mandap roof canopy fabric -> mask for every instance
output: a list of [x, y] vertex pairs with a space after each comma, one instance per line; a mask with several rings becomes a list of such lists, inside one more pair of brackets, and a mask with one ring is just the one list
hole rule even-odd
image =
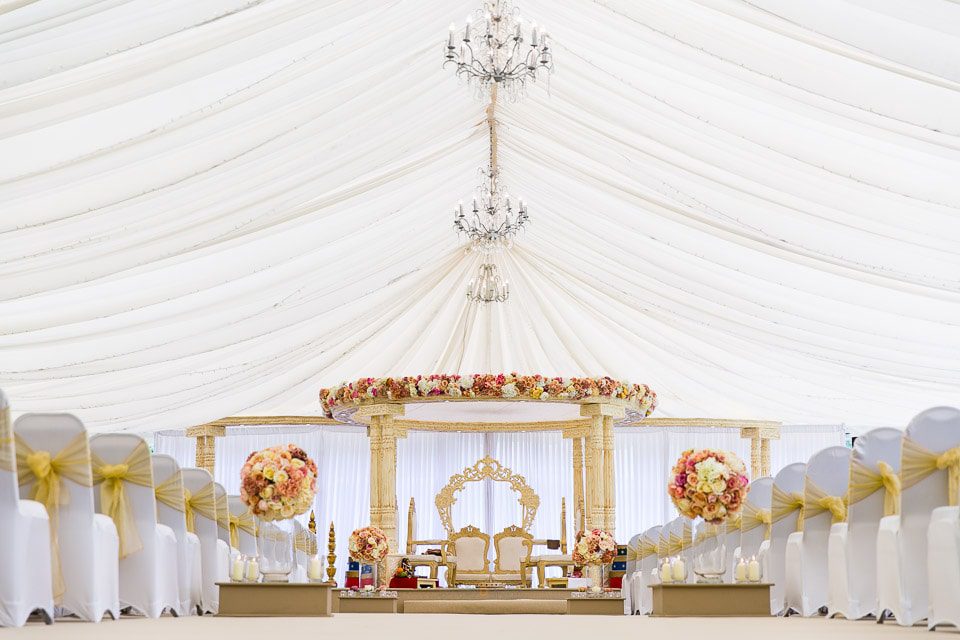
[[557, 73], [528, 89], [525, 101], [497, 105], [499, 159], [504, 183], [529, 203], [530, 227], [500, 262], [512, 294], [507, 304], [470, 305], [463, 293], [481, 258], [465, 250], [452, 229], [453, 206], [470, 197], [489, 151], [485, 106], [441, 64], [448, 23], [462, 21], [480, 0], [86, 0], [28, 3], [8, 0], [0, 5], [0, 384], [16, 411], [75, 411], [93, 431], [181, 427], [239, 413], [321, 413], [318, 390], [363, 376], [522, 371], [550, 376], [605, 376], [649, 385], [659, 396], [657, 415], [779, 419], [784, 421], [903, 425], [919, 409], [960, 399], [960, 5], [943, 0], [674, 0], [521, 0], [518, 7], [552, 34]]

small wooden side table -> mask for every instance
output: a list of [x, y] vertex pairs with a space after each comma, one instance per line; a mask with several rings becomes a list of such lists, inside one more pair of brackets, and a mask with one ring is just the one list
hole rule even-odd
[[220, 599], [218, 616], [231, 617], [273, 617], [332, 616], [332, 585], [321, 583], [265, 583], [225, 582], [218, 583]]
[[737, 617], [750, 616], [770, 616], [770, 583], [707, 584], [697, 584], [679, 583], [652, 585], [653, 599], [653, 616], [733, 616]]
[[359, 596], [345, 597], [341, 596], [339, 599], [339, 613], [397, 613], [397, 597], [384, 597], [377, 595], [375, 596]]
[[598, 597], [594, 598], [586, 597], [580, 597], [574, 598], [567, 598], [567, 615], [625, 615], [624, 602], [624, 597]]

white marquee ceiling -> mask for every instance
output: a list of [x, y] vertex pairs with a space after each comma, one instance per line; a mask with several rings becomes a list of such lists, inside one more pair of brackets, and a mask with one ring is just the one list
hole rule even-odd
[[557, 73], [524, 101], [499, 108], [501, 165], [506, 185], [529, 201], [532, 226], [502, 265], [511, 283], [511, 302], [482, 308], [467, 305], [463, 292], [478, 263], [455, 242], [451, 206], [471, 193], [487, 147], [483, 108], [440, 64], [447, 24], [462, 21], [480, 0], [0, 0], [0, 382], [17, 411], [73, 410], [94, 430], [171, 428], [238, 413], [318, 413], [317, 388], [362, 375], [515, 370], [559, 375], [602, 374], [651, 385], [660, 395], [658, 415], [760, 418], [859, 424], [901, 424], [926, 406], [960, 401], [960, 4], [944, 0], [524, 0], [521, 9], [553, 33]]

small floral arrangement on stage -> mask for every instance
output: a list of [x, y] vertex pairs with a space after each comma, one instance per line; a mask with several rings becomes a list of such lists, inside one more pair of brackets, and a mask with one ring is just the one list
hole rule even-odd
[[593, 378], [585, 377], [547, 377], [540, 375], [523, 375], [513, 372], [508, 374], [438, 375], [376, 378], [362, 378], [356, 381], [342, 383], [337, 387], [321, 389], [320, 398], [323, 410], [327, 417], [332, 417], [332, 408], [376, 399], [393, 400], [424, 397], [459, 398], [493, 398], [547, 400], [581, 400], [593, 397], [624, 400], [636, 404], [641, 417], [647, 417], [656, 407], [656, 394], [646, 385], [624, 383], [608, 377]]
[[383, 560], [388, 553], [388, 540], [384, 532], [376, 527], [368, 526], [353, 531], [349, 539], [349, 556], [355, 560], [367, 564], [376, 564]]
[[681, 515], [691, 519], [698, 517], [711, 524], [720, 524], [740, 511], [748, 491], [748, 480], [744, 463], [733, 453], [707, 449], [695, 450], [691, 449], [683, 452], [672, 470], [672, 479], [668, 486], [668, 494]]
[[241, 483], [240, 496], [254, 515], [264, 520], [284, 520], [306, 512], [312, 507], [316, 492], [317, 466], [304, 450], [290, 443], [284, 446], [274, 446], [250, 454], [241, 470]]
[[572, 561], [579, 566], [609, 564], [616, 554], [617, 546], [613, 536], [607, 532], [599, 529], [595, 529], [579, 533], [573, 548]]

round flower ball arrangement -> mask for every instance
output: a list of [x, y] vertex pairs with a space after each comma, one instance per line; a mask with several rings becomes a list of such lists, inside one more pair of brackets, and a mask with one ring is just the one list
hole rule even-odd
[[612, 534], [599, 529], [592, 529], [578, 534], [577, 539], [573, 547], [572, 560], [578, 566], [587, 567], [591, 581], [591, 591], [598, 594], [602, 589], [602, 567], [611, 563], [616, 555], [617, 546]]
[[[721, 582], [726, 569], [725, 539], [719, 527], [740, 513], [749, 488], [749, 481], [743, 461], [734, 453], [709, 449], [689, 450], [683, 452], [672, 469], [672, 478], [668, 485], [668, 493], [679, 514], [691, 520], [702, 519], [698, 532], [694, 568], [700, 582]], [[665, 559], [659, 570], [659, 578], [663, 583], [686, 581], [687, 568], [680, 554], [683, 543], [681, 535], [680, 549], [674, 547], [670, 558]]]
[[[369, 565], [377, 568], [377, 574], [374, 578], [374, 582], [382, 589], [386, 587], [386, 575], [382, 564], [389, 552], [389, 543], [386, 535], [380, 528], [368, 526], [353, 531], [350, 536], [348, 546], [350, 558], [360, 564], [358, 568], [358, 586], [362, 584], [363, 566]], [[373, 591], [373, 585], [366, 585], [369, 591]]]
[[305, 513], [311, 508], [316, 494], [317, 466], [304, 450], [293, 444], [270, 447], [249, 455], [241, 471], [241, 498], [258, 521], [258, 533], [259, 571], [266, 582], [287, 582], [295, 563], [294, 547], [295, 533], [294, 517]]

